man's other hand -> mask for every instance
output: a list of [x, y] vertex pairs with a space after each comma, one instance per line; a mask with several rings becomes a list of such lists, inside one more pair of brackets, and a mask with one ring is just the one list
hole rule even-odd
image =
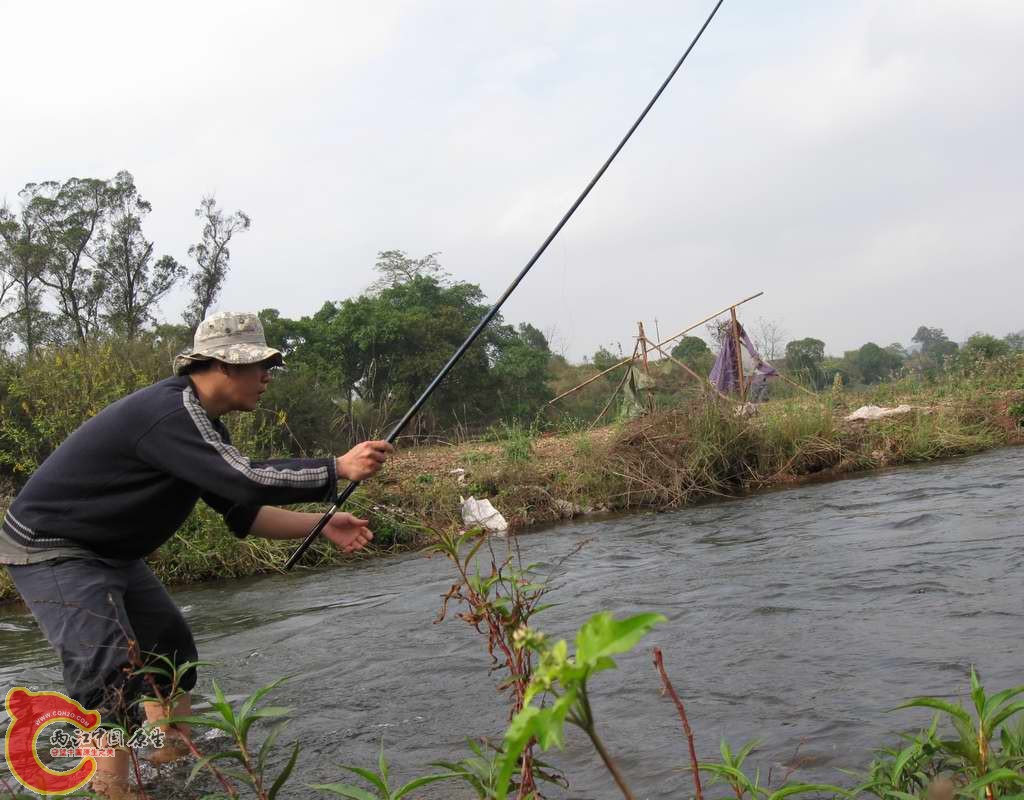
[[367, 526], [368, 520], [358, 518], [349, 513], [339, 512], [332, 517], [323, 530], [324, 535], [345, 553], [350, 553], [363, 548], [373, 539], [373, 533]]
[[345, 454], [337, 458], [337, 472], [339, 477], [354, 481], [361, 481], [377, 473], [394, 449], [387, 441], [368, 441], [358, 444]]

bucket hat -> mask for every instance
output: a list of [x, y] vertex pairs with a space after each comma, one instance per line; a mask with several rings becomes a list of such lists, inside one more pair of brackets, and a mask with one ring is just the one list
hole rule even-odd
[[177, 355], [172, 363], [175, 375], [181, 375], [191, 362], [215, 359], [233, 365], [243, 365], [257, 363], [276, 357], [277, 365], [283, 365], [283, 357], [279, 350], [267, 346], [262, 325], [256, 313], [242, 312], [218, 312], [202, 321], [195, 332], [193, 347]]

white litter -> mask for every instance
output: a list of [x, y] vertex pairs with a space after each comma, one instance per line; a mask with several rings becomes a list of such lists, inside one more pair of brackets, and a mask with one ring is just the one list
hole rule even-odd
[[902, 404], [897, 407], [893, 408], [870, 405], [861, 407], [844, 418], [846, 421], [869, 420], [875, 420], [887, 417], [900, 415], [908, 413], [914, 410], [912, 406], [906, 404]]
[[466, 471], [464, 468], [456, 468], [451, 470], [450, 470], [448, 474], [454, 476], [456, 480], [457, 484], [461, 485], [465, 483], [465, 479]]
[[477, 499], [472, 496], [466, 499], [460, 497], [462, 519], [467, 528], [482, 527], [492, 533], [503, 533], [507, 531], [508, 524], [502, 515], [493, 506], [488, 499]]

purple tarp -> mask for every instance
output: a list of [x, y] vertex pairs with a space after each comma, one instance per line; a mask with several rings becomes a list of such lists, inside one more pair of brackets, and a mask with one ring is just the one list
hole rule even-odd
[[[710, 382], [722, 393], [739, 393], [738, 367], [736, 349], [736, 341], [732, 335], [727, 335], [722, 342], [721, 349], [709, 376]], [[747, 351], [754, 364], [754, 372], [751, 378], [751, 385], [759, 390], [763, 389], [769, 378], [779, 376], [774, 367], [762, 359], [744, 330], [740, 325], [740, 343]]]

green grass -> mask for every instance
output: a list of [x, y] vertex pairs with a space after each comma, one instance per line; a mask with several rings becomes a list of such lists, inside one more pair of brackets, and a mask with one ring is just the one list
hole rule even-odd
[[[862, 391], [826, 392], [816, 399], [797, 393], [761, 405], [752, 417], [739, 416], [731, 404], [712, 402], [692, 393], [676, 400], [676, 406], [641, 419], [591, 432], [574, 423], [542, 443], [536, 428], [512, 422], [492, 429], [486, 446], [471, 442], [457, 448], [457, 462], [467, 470], [461, 485], [428, 450], [410, 451], [416, 467], [405, 480], [368, 481], [353, 499], [353, 512], [370, 515], [377, 548], [385, 552], [419, 546], [429, 538], [426, 529], [446, 530], [459, 525], [459, 496], [489, 497], [514, 528], [562, 519], [566, 502], [587, 509], [676, 508], [709, 498], [736, 495], [821, 474], [836, 475], [865, 469], [967, 455], [997, 446], [1024, 442], [1024, 356], [990, 362], [973, 371], [954, 371], [933, 382], [913, 376]], [[161, 579], [174, 583], [238, 576], [281, 569], [295, 543], [233, 538], [215, 513], [200, 505], [184, 526], [151, 560]], [[269, 426], [255, 417], [240, 417], [234, 424], [235, 439], [244, 451], [269, 454]], [[868, 423], [845, 423], [842, 417], [862, 404], [914, 405], [911, 414]], [[304, 562], [315, 566], [343, 560], [327, 542], [319, 542]], [[6, 572], [0, 570], [0, 600], [15, 595]]]

